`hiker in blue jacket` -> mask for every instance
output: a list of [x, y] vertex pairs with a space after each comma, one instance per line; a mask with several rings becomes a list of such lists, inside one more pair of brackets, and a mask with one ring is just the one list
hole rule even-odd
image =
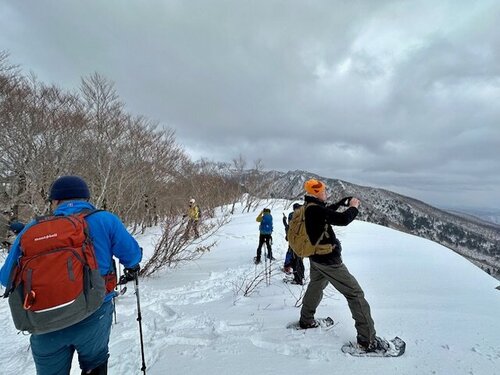
[[257, 216], [256, 221], [260, 223], [259, 228], [260, 235], [259, 236], [259, 243], [256, 256], [254, 260], [256, 264], [261, 263], [261, 250], [264, 243], [266, 244], [267, 250], [267, 258], [271, 260], [275, 260], [272, 254], [272, 238], [273, 224], [273, 220], [270, 208], [266, 208]]
[[[108, 346], [112, 321], [113, 307], [111, 301], [115, 292], [112, 288], [107, 288], [107, 293], [100, 308], [91, 315], [75, 324], [59, 330], [42, 334], [32, 334], [30, 340], [32, 353], [38, 375], [69, 374], [73, 355], [76, 349], [82, 374], [95, 374], [100, 375], [107, 374], [107, 365], [109, 354]], [[110, 283], [116, 285], [116, 278], [114, 272], [113, 255], [125, 266], [125, 274], [129, 280], [133, 280], [139, 271], [139, 263], [142, 258], [142, 250], [117, 216], [107, 211], [98, 211], [85, 218], [94, 247], [97, 261], [101, 275]], [[63, 176], [54, 181], [51, 187], [49, 197], [54, 215], [71, 215], [85, 210], [92, 211], [97, 209], [89, 202], [90, 194], [86, 181], [77, 176]], [[17, 237], [3, 266], [0, 270], [0, 283], [10, 289], [12, 271], [20, 256], [20, 241], [24, 232], [36, 222], [29, 222]]]

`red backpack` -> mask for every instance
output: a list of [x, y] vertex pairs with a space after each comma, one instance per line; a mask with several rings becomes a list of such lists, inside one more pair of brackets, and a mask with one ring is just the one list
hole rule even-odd
[[101, 306], [106, 293], [105, 280], [100, 274], [93, 247], [85, 219], [93, 211], [66, 216], [49, 216], [40, 218], [22, 234], [20, 241], [21, 255], [12, 275], [12, 288], [8, 298], [14, 323], [17, 329], [37, 334], [50, 332], [68, 327], [86, 318]]

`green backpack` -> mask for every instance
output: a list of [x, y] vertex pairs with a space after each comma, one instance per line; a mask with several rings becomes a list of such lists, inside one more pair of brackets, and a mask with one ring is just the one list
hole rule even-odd
[[316, 243], [317, 244], [312, 244], [306, 231], [305, 218], [305, 210], [311, 205], [317, 205], [314, 203], [307, 203], [299, 208], [293, 213], [293, 217], [289, 222], [289, 227], [287, 232], [289, 245], [295, 254], [300, 257], [308, 257], [312, 255], [324, 255], [332, 252], [333, 248], [332, 244], [319, 244], [324, 237], [328, 237], [328, 224], [326, 224], [323, 232]]

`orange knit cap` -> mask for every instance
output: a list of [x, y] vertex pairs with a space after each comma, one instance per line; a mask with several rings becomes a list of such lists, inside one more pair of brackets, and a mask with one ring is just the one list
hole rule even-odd
[[325, 191], [326, 187], [325, 184], [318, 180], [314, 179], [309, 179], [311, 180], [307, 180], [304, 184], [304, 188], [306, 192], [307, 193], [311, 195], [315, 196], [324, 191]]

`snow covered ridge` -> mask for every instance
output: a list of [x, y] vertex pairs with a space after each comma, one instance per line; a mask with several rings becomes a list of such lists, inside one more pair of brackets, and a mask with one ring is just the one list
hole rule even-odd
[[469, 208], [465, 209], [451, 208], [446, 210], [459, 216], [465, 216], [473, 220], [479, 220], [488, 222], [493, 223], [500, 226], [500, 210], [495, 209]]
[[344, 181], [318, 176], [308, 172], [300, 171], [278, 172], [262, 172], [263, 185], [268, 185], [267, 195], [264, 191], [263, 196], [286, 199], [301, 199], [303, 192], [303, 184], [306, 179], [313, 177], [319, 178], [328, 184], [332, 196], [339, 199], [344, 196], [355, 196], [361, 199], [362, 205], [358, 219], [395, 229], [437, 242], [455, 251], [468, 259], [488, 273], [500, 280], [500, 226], [460, 215], [456, 215], [433, 207], [415, 199], [382, 189], [361, 186]]
[[[302, 287], [283, 283], [283, 273], [273, 269], [270, 287], [263, 283], [247, 298], [235, 292], [235, 286], [262, 269], [253, 264], [258, 237], [257, 211], [270, 206], [276, 225], [273, 235], [273, 251], [278, 269], [282, 266], [287, 247], [280, 219], [282, 212], [289, 213], [289, 202], [271, 200], [262, 203], [257, 210], [243, 213], [240, 206], [230, 222], [217, 233], [218, 245], [197, 260], [139, 281], [147, 375], [280, 375], [301, 374], [322, 375], [345, 374], [424, 375], [500, 375], [500, 349], [498, 345], [500, 300], [496, 280], [450, 250], [433, 242], [380, 226], [356, 220], [347, 227], [335, 228], [342, 242], [344, 261], [363, 288], [370, 304], [378, 335], [388, 337], [401, 336], [407, 343], [406, 353], [400, 358], [355, 358], [341, 352], [341, 345], [356, 338], [354, 324], [345, 299], [329, 285], [325, 290], [325, 295], [317, 311], [316, 317], [331, 316], [337, 324], [330, 330], [298, 331], [285, 328], [288, 323], [298, 318], [300, 311], [295, 305]], [[116, 300], [116, 323], [112, 327], [108, 375], [140, 374], [141, 361], [135, 296], [130, 285], [129, 290]], [[7, 301], [0, 302], [0, 328], [4, 345], [0, 354], [1, 375], [35, 374], [28, 337], [17, 333], [12, 323]], [[160, 234], [160, 228], [148, 228], [147, 232], [137, 238], [144, 250], [145, 258], [149, 257]], [[76, 359], [70, 375], [80, 375]], [[310, 264], [306, 259], [306, 276]]]

